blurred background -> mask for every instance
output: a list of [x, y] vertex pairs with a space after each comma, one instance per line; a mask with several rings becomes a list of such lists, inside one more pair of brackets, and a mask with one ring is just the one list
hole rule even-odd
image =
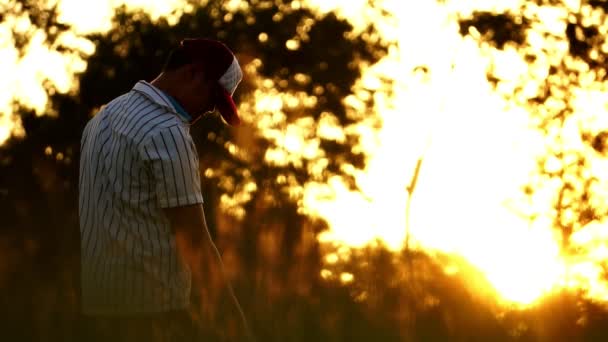
[[[207, 219], [254, 332], [260, 341], [607, 341], [608, 316], [608, 102], [606, 84], [608, 76], [608, 2], [588, 0], [349, 0], [226, 0], [0, 0], [0, 341], [74, 341], [79, 301], [79, 235], [77, 206], [79, 143], [83, 126], [109, 100], [129, 90], [139, 80], [153, 80], [172, 46], [185, 37], [208, 37], [222, 40], [236, 52], [246, 75], [236, 94], [244, 124], [236, 129], [225, 125], [217, 114], [202, 120], [191, 130], [199, 150]], [[238, 341], [244, 336], [236, 314], [219, 288], [219, 275], [213, 275], [208, 284], [213, 296], [207, 300], [207, 340]]]

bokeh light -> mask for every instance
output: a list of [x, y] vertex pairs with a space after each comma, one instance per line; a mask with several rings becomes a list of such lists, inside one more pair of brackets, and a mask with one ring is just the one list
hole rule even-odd
[[[527, 181], [544, 146], [540, 134], [531, 128], [526, 108], [509, 105], [500, 94], [510, 92], [523, 75], [532, 75], [536, 79], [544, 79], [542, 69], [526, 63], [512, 47], [499, 52], [481, 48], [471, 37], [464, 38], [459, 34], [455, 13], [467, 14], [474, 10], [517, 9], [521, 1], [488, 0], [403, 2], [397, 0], [378, 2], [379, 6], [394, 16], [396, 20], [381, 17], [367, 7], [367, 1], [309, 0], [307, 4], [321, 11], [335, 11], [352, 21], [356, 28], [373, 20], [385, 37], [397, 43], [380, 63], [367, 69], [352, 95], [343, 100], [350, 111], [358, 112], [366, 96], [373, 96], [383, 126], [377, 131], [373, 117], [347, 129], [362, 136], [360, 148], [370, 156], [365, 170], [352, 172], [362, 190], [354, 193], [339, 177], [327, 183], [310, 182], [303, 191], [305, 211], [328, 220], [331, 229], [319, 237], [322, 242], [338, 242], [358, 248], [378, 238], [394, 251], [403, 248], [408, 223], [411, 228], [412, 247], [460, 255], [484, 273], [488, 280], [507, 302], [530, 304], [550, 291], [563, 287], [587, 289], [591, 297], [608, 300], [608, 289], [603, 284], [601, 263], [608, 255], [608, 238], [602, 225], [589, 227], [573, 236], [573, 242], [587, 252], [577, 258], [560, 256], [559, 241], [551, 229], [550, 220], [537, 220], [533, 225], [520, 211], [547, 211], [551, 199], [521, 204], [520, 187]], [[20, 59], [8, 39], [10, 20], [0, 26], [0, 71], [4, 76], [0, 82], [0, 142], [5, 141], [14, 130], [19, 130], [19, 121], [12, 117], [12, 102], [17, 101], [43, 115], [47, 104], [45, 81], [50, 81], [58, 92], [68, 92], [74, 84], [73, 74], [86, 68], [85, 62], [74, 55], [62, 55], [43, 45], [41, 36], [35, 36], [24, 58]], [[258, 114], [257, 124], [266, 129], [261, 133], [280, 147], [266, 151], [265, 160], [275, 164], [296, 163], [303, 158], [315, 161], [314, 167], [319, 173], [327, 162], [319, 152], [319, 137], [344, 139], [344, 134], [329, 112], [322, 117], [317, 131], [312, 131], [313, 123], [308, 117], [285, 125], [285, 108], [315, 106], [317, 99], [315, 94], [277, 92], [271, 79], [259, 79], [253, 106], [243, 103]], [[154, 17], [175, 15], [188, 9], [182, 1], [93, 1], [61, 0], [61, 19], [74, 25], [77, 33], [108, 30], [113, 8], [122, 4], [145, 9]], [[577, 101], [580, 111], [598, 113], [596, 120], [606, 120], [603, 88], [592, 89], [580, 93]], [[546, 31], [560, 30], [564, 22], [564, 12], [541, 12]], [[95, 47], [67, 33], [61, 40], [90, 55]], [[411, 217], [407, 217], [408, 186], [420, 159], [422, 163], [417, 185], [411, 197]], [[506, 81], [496, 90], [487, 82], [486, 73], [489, 63]], [[255, 184], [248, 184], [240, 199], [222, 197], [222, 204], [229, 208], [233, 202], [246, 201]], [[344, 283], [357, 282], [351, 273], [336, 275]], [[300, 42], [293, 38], [285, 43], [288, 49], [298, 50]], [[394, 81], [392, 88], [386, 90], [382, 78]], [[297, 82], [310, 82], [306, 75], [295, 75]], [[265, 32], [257, 37], [262, 44], [270, 38]], [[263, 61], [254, 60], [248, 67], [260, 66]], [[336, 256], [328, 255], [327, 262], [336, 263]], [[532, 43], [536, 39], [541, 50], [541, 37], [530, 37]], [[562, 52], [564, 47], [556, 43], [552, 48]], [[321, 277], [332, 277], [331, 271], [325, 270]], [[231, 1], [226, 6], [239, 6], [239, 1]]]

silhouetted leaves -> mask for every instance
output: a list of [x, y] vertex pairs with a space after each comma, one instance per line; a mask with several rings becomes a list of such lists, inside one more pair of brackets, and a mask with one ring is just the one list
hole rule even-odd
[[603, 0], [589, 0], [588, 2], [590, 6], [591, 6], [594, 8], [598, 8], [603, 10], [606, 12], [608, 12], [608, 2], [607, 2]]
[[[585, 258], [590, 258], [589, 262], [605, 269], [605, 262], [593, 258], [596, 246], [580, 244], [571, 238], [574, 234], [604, 222], [608, 216], [608, 208], [605, 204], [604, 190], [607, 183], [606, 175], [598, 172], [595, 166], [605, 161], [606, 155], [606, 134], [608, 127], [593, 124], [592, 114], [577, 107], [576, 99], [578, 95], [605, 82], [607, 78], [607, 56], [604, 47], [606, 38], [601, 28], [607, 18], [606, 1], [583, 1], [580, 8], [590, 7], [597, 10], [593, 15], [594, 19], [585, 15], [593, 12], [572, 10], [562, 1], [534, 1], [543, 9], [569, 11], [563, 32], [545, 32], [541, 29], [542, 23], [529, 2], [523, 2], [521, 13], [528, 13], [530, 27], [515, 27], [520, 32], [511, 34], [525, 38], [517, 44], [522, 59], [547, 73], [545, 79], [535, 79], [531, 74], [523, 78], [522, 85], [538, 84], [537, 94], [523, 93], [523, 87], [516, 88], [516, 94], [503, 94], [507, 100], [520, 105], [528, 110], [531, 118], [546, 141], [546, 150], [538, 159], [536, 177], [522, 189], [532, 201], [538, 201], [534, 194], [549, 190], [552, 195], [550, 212], [536, 212], [530, 215], [530, 221], [534, 221], [543, 215], [551, 216], [553, 227], [561, 234], [562, 254]], [[608, 318], [606, 305], [586, 300], [584, 290], [577, 293], [563, 293], [544, 299], [538, 307], [518, 312], [508, 312], [503, 321], [513, 327], [512, 335], [521, 341], [601, 341], [606, 339], [605, 333], [600, 331]], [[473, 21], [480, 32], [501, 30], [510, 25], [504, 23], [505, 13], [484, 14]], [[536, 37], [541, 37], [547, 41], [533, 43], [527, 40], [526, 33], [532, 26], [538, 31]], [[567, 138], [568, 131], [576, 125], [581, 140]], [[487, 78], [495, 87], [503, 80], [490, 71]], [[500, 42], [493, 42], [493, 35], [482, 35], [482, 40], [500, 48]], [[562, 43], [567, 49], [565, 54], [555, 47]], [[535, 317], [552, 317], [539, 323], [535, 323]], [[487, 15], [501, 18], [497, 20], [489, 20]], [[469, 33], [460, 26], [462, 35]]]
[[475, 12], [473, 12], [472, 17], [460, 20], [460, 35], [468, 35], [471, 28], [475, 28], [481, 35], [483, 40], [492, 44], [499, 49], [503, 49], [505, 45], [510, 42], [520, 46], [526, 41], [526, 31], [529, 26], [529, 22], [527, 18], [509, 13]]
[[[13, 292], [29, 278], [33, 289], [48, 289], [48, 298], [77, 298], [79, 248], [77, 202], [79, 143], [83, 127], [93, 114], [111, 99], [127, 91], [139, 80], [151, 80], [157, 75], [168, 53], [182, 38], [197, 36], [220, 39], [235, 51], [244, 67], [256, 59], [262, 62], [254, 74], [247, 74], [237, 94], [237, 101], [255, 103], [256, 79], [271, 79], [279, 92], [318, 94], [317, 104], [286, 109], [287, 121], [276, 128], [281, 129], [301, 118], [311, 117], [314, 126], [323, 112], [331, 112], [343, 127], [362, 119], [347, 116], [342, 99], [351, 93], [364, 65], [373, 64], [387, 52], [382, 42], [369, 42], [358, 36], [347, 37], [353, 26], [332, 14], [320, 15], [286, 2], [250, 1], [247, 8], [229, 12], [220, 0], [201, 4], [196, 2], [192, 11], [182, 14], [174, 26], [162, 18], [154, 22], [144, 11], [129, 12], [124, 6], [116, 11], [113, 27], [109, 31], [88, 36], [95, 46], [95, 52], [87, 58], [87, 69], [78, 78], [78, 92], [74, 94], [51, 94], [50, 115], [40, 117], [28, 112], [21, 113], [26, 138], [13, 138], [0, 149], [0, 156], [3, 166], [0, 170], [0, 214], [3, 218], [3, 241], [15, 241], [17, 254], [8, 256], [23, 270], [25, 278], [0, 284]], [[191, 130], [199, 149], [205, 196], [205, 208], [209, 224], [223, 251], [234, 254], [234, 264], [240, 272], [236, 284], [246, 310], [261, 310], [259, 324], [253, 328], [271, 340], [283, 340], [271, 326], [284, 322], [305, 342], [307, 336], [316, 336], [323, 340], [332, 334], [318, 319], [306, 322], [299, 319], [320, 308], [308, 305], [321, 285], [318, 278], [319, 254], [316, 236], [324, 226], [305, 217], [299, 210], [301, 198], [297, 191], [311, 178], [308, 159], [286, 165], [264, 162], [264, 154], [268, 149], [280, 147], [264, 136], [254, 122], [236, 130], [227, 129], [218, 117], [208, 117]], [[352, 147], [359, 139], [350, 134], [343, 143], [323, 138], [319, 146], [330, 163], [317, 181], [322, 181], [331, 175], [343, 174], [342, 166], [346, 163], [359, 167], [364, 165], [364, 155], [352, 151]], [[29, 15], [35, 29], [49, 30], [49, 39], [55, 39], [54, 33], [68, 28], [57, 22], [55, 8], [43, 11], [42, 2], [19, 1], [21, 7], [14, 10]], [[25, 299], [29, 291], [16, 291], [20, 294], [3, 303], [6, 308], [22, 307], [23, 316], [15, 315], [14, 325], [27, 324], [41, 307]], [[215, 317], [218, 334], [227, 338], [236, 331], [230, 328], [232, 313], [225, 313], [224, 317]], [[293, 313], [285, 317], [285, 311], [268, 312], [269, 307], [290, 303]], [[78, 303], [67, 299], [62, 310], [74, 312]], [[19, 48], [25, 47], [31, 37], [23, 35], [17, 43]], [[223, 197], [231, 197], [240, 202], [225, 207]], [[250, 183], [255, 185], [247, 197], [240, 199], [239, 194], [251, 188]], [[57, 329], [49, 338], [64, 341]], [[296, 74], [304, 74], [309, 81], [301, 83]], [[294, 278], [305, 286], [293, 287]], [[297, 297], [304, 304], [292, 306]], [[348, 292], [343, 292], [344, 302], [349, 300]], [[43, 329], [33, 335], [50, 333]], [[235, 146], [244, 153], [234, 153]], [[267, 40], [259, 39], [265, 33]]]
[[[477, 12], [472, 17], [461, 21], [461, 34], [469, 34], [469, 28], [473, 25], [481, 34], [481, 41], [489, 43], [497, 48], [502, 48], [507, 41], [515, 42], [524, 60], [542, 70], [546, 70], [547, 78], [535, 79], [530, 75], [522, 80], [522, 85], [515, 88], [516, 94], [504, 94], [507, 100], [512, 101], [526, 108], [540, 131], [546, 138], [548, 147], [545, 155], [540, 157], [538, 164], [538, 174], [548, 182], [535, 185], [541, 187], [555, 181], [561, 185], [555, 190], [553, 226], [562, 233], [564, 251], [569, 250], [570, 236], [592, 222], [602, 221], [608, 214], [608, 210], [599, 197], [598, 188], [607, 183], [605, 177], [595, 175], [592, 166], [595, 158], [604, 158], [604, 136], [608, 127], [592, 127], [586, 124], [579, 124], [581, 144], [573, 147], [572, 142], [565, 139], [561, 132], [578, 120], [584, 123], [586, 113], [576, 111], [576, 94], [586, 90], [591, 81], [599, 84], [608, 78], [607, 55], [604, 48], [606, 38], [600, 27], [607, 19], [604, 1], [583, 1], [580, 9], [597, 9], [591, 19], [591, 11], [573, 10], [563, 1], [522, 2], [520, 15], [516, 17], [509, 13]], [[568, 11], [563, 33], [548, 29], [543, 31], [539, 12], [545, 9]], [[527, 33], [533, 26], [538, 36], [547, 42], [528, 42]], [[503, 81], [489, 70], [488, 79], [494, 86]], [[556, 44], [567, 44], [567, 53], [562, 54]], [[538, 84], [536, 94], [529, 92], [530, 84]], [[532, 186], [526, 189], [541, 190]], [[532, 197], [536, 191], [527, 193]], [[528, 93], [522, 93], [527, 86]]]
[[[44, 42], [51, 46], [55, 46], [57, 38], [62, 34], [71, 28], [58, 20], [58, 4], [56, 1], [42, 0], [8, 0], [0, 4], [0, 23], [10, 17], [13, 18], [26, 17], [31, 25], [23, 29], [12, 29], [12, 36], [15, 46], [22, 57], [28, 45], [38, 30], [44, 32]], [[62, 46], [56, 46], [60, 48], [67, 48]]]
[[[281, 147], [253, 122], [236, 129], [227, 128], [218, 117], [206, 118], [191, 130], [199, 150], [203, 178], [206, 215], [247, 314], [259, 341], [605, 341], [607, 317], [601, 306], [587, 300], [580, 294], [561, 294], [537, 308], [525, 310], [503, 310], [494, 303], [495, 294], [474, 289], [488, 288], [481, 275], [462, 262], [456, 275], [444, 272], [445, 258], [412, 251], [393, 253], [381, 246], [359, 250], [337, 249], [347, 256], [332, 264], [325, 261], [333, 246], [320, 245], [317, 238], [326, 225], [301, 213], [301, 186], [311, 180], [322, 182], [335, 174], [345, 177], [355, 189], [355, 180], [344, 172], [344, 165], [363, 167], [366, 157], [351, 148], [359, 142], [356, 135], [347, 135], [343, 141], [319, 137], [319, 147], [329, 162], [320, 176], [309, 172], [314, 161], [304, 158], [284, 164], [265, 161], [266, 150]], [[0, 148], [0, 294], [3, 341], [75, 341], [74, 329], [77, 325], [79, 244], [77, 202], [79, 137], [86, 122], [106, 102], [129, 89], [140, 79], [151, 80], [158, 72], [170, 48], [185, 36], [202, 36], [222, 39], [235, 50], [245, 67], [261, 61], [255, 72], [249, 72], [237, 93], [238, 102], [255, 103], [260, 79], [272, 80], [273, 88], [283, 93], [303, 92], [317, 97], [316, 105], [283, 108], [287, 120], [272, 127], [280, 132], [303, 118], [313, 122], [309, 138], [316, 138], [315, 128], [324, 112], [331, 113], [342, 129], [368, 116], [366, 111], [349, 116], [341, 100], [350, 93], [364, 66], [372, 64], [386, 53], [386, 42], [373, 40], [374, 27], [363, 29], [360, 37], [351, 35], [351, 25], [332, 14], [319, 15], [290, 1], [247, 1], [247, 8], [228, 11], [222, 1], [194, 2], [193, 10], [180, 16], [175, 26], [162, 18], [154, 22], [146, 13], [118, 8], [111, 31], [87, 37], [96, 45], [95, 53], [87, 59], [87, 70], [78, 77], [79, 86], [76, 94], [52, 94], [48, 117], [21, 110], [26, 138], [11, 140]], [[511, 43], [522, 47], [531, 21], [521, 15], [480, 13], [461, 22], [463, 35], [473, 27], [494, 46], [502, 48]], [[224, 298], [216, 298], [206, 304], [216, 311], [205, 337], [239, 341], [238, 322]], [[56, 21], [55, 9], [41, 10], [41, 1], [8, 1], [21, 6], [0, 11], [0, 20], [14, 12], [27, 13], [35, 26], [50, 31], [48, 40], [56, 39], [53, 32], [69, 29]], [[606, 214], [587, 200], [593, 195], [576, 192], [580, 183], [568, 178], [563, 192], [582, 201], [572, 204], [582, 225]], [[557, 94], [549, 86], [530, 101], [541, 107]], [[605, 149], [602, 133], [584, 135], [597, 154]], [[591, 58], [594, 43], [576, 48], [579, 58]], [[551, 112], [539, 121], [547, 123], [553, 118], [565, 119], [571, 111]], [[596, 40], [598, 34], [575, 27], [572, 40], [582, 35]], [[551, 65], [549, 74], [569, 77], [562, 64]], [[585, 161], [579, 158], [568, 167], [584, 171]], [[592, 178], [586, 178], [582, 188], [594, 187]], [[24, 35], [16, 44], [26, 46], [29, 36]], [[526, 54], [529, 61], [535, 61], [534, 54]], [[366, 110], [374, 104], [365, 101]]]

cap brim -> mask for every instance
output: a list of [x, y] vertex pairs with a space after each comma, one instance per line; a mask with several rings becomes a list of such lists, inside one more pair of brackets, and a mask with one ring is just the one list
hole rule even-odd
[[240, 125], [241, 121], [238, 115], [236, 105], [230, 93], [224, 89], [220, 85], [221, 90], [216, 103], [216, 107], [225, 121], [230, 125], [235, 126]]

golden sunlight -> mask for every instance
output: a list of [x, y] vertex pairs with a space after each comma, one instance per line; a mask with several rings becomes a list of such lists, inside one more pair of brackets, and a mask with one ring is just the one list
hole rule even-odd
[[[516, 8], [520, 1], [448, 1], [445, 7], [432, 2], [412, 4], [397, 1], [386, 2], [387, 10], [399, 17], [396, 33], [400, 49], [378, 65], [368, 70], [365, 77], [396, 75], [397, 87], [394, 98], [388, 99], [376, 93], [377, 111], [382, 114], [383, 128], [377, 134], [378, 144], [367, 144], [366, 149], [372, 157], [365, 171], [357, 177], [363, 193], [350, 192], [338, 179], [327, 185], [312, 184], [307, 188], [305, 203], [313, 211], [330, 222], [331, 230], [320, 237], [322, 241], [341, 241], [347, 245], [360, 246], [379, 238], [392, 249], [402, 249], [408, 220], [411, 225], [411, 237], [414, 247], [451, 253], [462, 256], [481, 271], [506, 303], [526, 305], [561, 287], [585, 288], [593, 298], [608, 299], [606, 288], [600, 282], [600, 255], [605, 255], [606, 237], [601, 240], [596, 236], [589, 238], [594, 244], [605, 241], [583, 260], [566, 260], [560, 255], [558, 239], [550, 228], [550, 221], [541, 219], [533, 225], [517, 213], [533, 209], [546, 212], [550, 204], [549, 197], [542, 205], [529, 203], [530, 208], [518, 208], [519, 189], [534, 168], [535, 157], [543, 148], [541, 137], [528, 128], [528, 115], [524, 109], [509, 107], [491, 88], [486, 79], [485, 72], [491, 58], [498, 73], [516, 78], [528, 71], [526, 64], [513, 50], [489, 53], [480, 50], [476, 43], [458, 35], [457, 24], [452, 16], [456, 11], [467, 13], [475, 9]], [[411, 205], [411, 217], [406, 218], [407, 188], [419, 158], [422, 158], [422, 167]], [[557, 26], [561, 17], [555, 16], [547, 25]], [[437, 53], [437, 42], [441, 42], [443, 53]], [[425, 32], [424, 37], [411, 32]]]
[[[518, 212], [531, 210], [546, 211], [550, 202], [521, 204], [520, 186], [526, 182], [535, 165], [535, 158], [544, 148], [540, 135], [529, 128], [529, 116], [525, 109], [507, 105], [486, 80], [486, 69], [491, 58], [499, 74], [517, 76], [529, 72], [528, 67], [514, 51], [484, 52], [472, 39], [460, 37], [454, 14], [497, 8], [518, 8], [519, 0], [435, 1], [415, 1], [386, 0], [379, 5], [397, 17], [396, 21], [384, 20], [365, 8], [368, 1], [308, 0], [308, 4], [322, 11], [336, 10], [357, 25], [375, 21], [385, 36], [399, 42], [383, 61], [365, 71], [358, 87], [376, 88], [373, 95], [383, 126], [377, 132], [369, 120], [351, 129], [362, 135], [362, 149], [371, 156], [365, 171], [354, 172], [362, 192], [353, 192], [337, 177], [327, 184], [311, 183], [305, 187], [303, 203], [307, 211], [328, 220], [331, 229], [319, 237], [321, 242], [337, 242], [358, 248], [380, 238], [391, 250], [402, 250], [409, 225], [411, 247], [460, 255], [481, 271], [507, 304], [531, 304], [546, 294], [561, 287], [585, 288], [592, 297], [608, 301], [608, 288], [600, 282], [603, 272], [600, 264], [608, 257], [608, 235], [604, 226], [589, 227], [574, 235], [575, 243], [588, 252], [577, 260], [563, 258], [559, 252], [559, 242], [551, 229], [549, 220], [539, 220], [533, 225]], [[9, 114], [0, 115], [0, 145], [14, 128], [9, 104], [14, 98], [42, 113], [47, 101], [41, 80], [48, 78], [63, 92], [70, 88], [73, 73], [84, 68], [84, 62], [57, 54], [35, 44], [26, 58], [18, 62], [16, 53], [2, 39], [9, 33], [5, 24], [0, 29], [0, 72], [5, 75], [0, 82], [0, 112]], [[267, 151], [265, 160], [276, 163], [295, 163], [302, 158], [318, 161], [318, 170], [323, 168], [324, 159], [318, 152], [319, 136], [342, 138], [344, 132], [337, 128], [330, 114], [325, 115], [318, 132], [311, 132], [314, 123], [305, 118], [281, 128], [286, 119], [283, 108], [316, 104], [316, 96], [300, 93], [279, 94], [270, 80], [259, 80], [254, 105], [242, 104], [243, 118], [248, 122], [248, 112], [265, 113], [255, 120], [268, 129], [261, 133], [276, 142], [281, 148]], [[61, 0], [62, 19], [75, 25], [80, 33], [108, 29], [112, 8], [123, 3], [148, 9], [155, 16], [167, 15], [182, 4], [181, 0], [163, 1], [108, 0], [100, 1]], [[581, 95], [581, 108], [604, 111], [602, 91]], [[411, 197], [411, 215], [407, 217], [408, 188], [418, 160], [422, 160], [419, 178]], [[364, 92], [356, 92], [343, 101], [349, 110], [357, 111]], [[232, 203], [246, 200], [249, 192], [255, 190], [253, 183], [241, 198], [221, 197], [222, 206], [231, 207]], [[394, 97], [381, 87], [380, 76], [395, 80]], [[560, 15], [547, 15], [548, 25], [560, 25]], [[349, 272], [338, 276], [343, 283], [357, 282]], [[327, 263], [336, 263], [339, 257], [334, 254], [326, 256]], [[75, 42], [91, 53], [93, 48], [84, 42]], [[322, 278], [333, 277], [331, 271], [323, 270]], [[288, 42], [288, 48], [298, 48], [297, 41]], [[255, 60], [248, 67], [260, 66], [263, 61]], [[260, 41], [268, 40], [267, 33], [259, 36]], [[595, 106], [586, 100], [595, 98]]]
[[[38, 30], [28, 46], [23, 58], [19, 58], [18, 51], [13, 47], [11, 27], [24, 31], [31, 27], [27, 15], [18, 17], [7, 15], [0, 25], [0, 58], [3, 62], [0, 67], [3, 76], [0, 80], [0, 146], [12, 135], [22, 135], [19, 119], [13, 117], [13, 102], [19, 103], [41, 115], [45, 112], [48, 99], [44, 84], [46, 80], [60, 92], [68, 92], [74, 84], [73, 74], [86, 69], [86, 64], [78, 55], [62, 54], [52, 50], [43, 43], [45, 32]], [[112, 9], [123, 4], [133, 8], [144, 8], [155, 18], [164, 15], [169, 15], [182, 0], [169, 1], [165, 0], [145, 1], [133, 0], [123, 1], [117, 0], [101, 1], [58, 0], [60, 14], [59, 19], [66, 23], [72, 24], [77, 33], [88, 33], [110, 29]], [[67, 32], [58, 38], [59, 43], [79, 50], [86, 54], [92, 54], [95, 48], [89, 41], [79, 38], [72, 32]]]

